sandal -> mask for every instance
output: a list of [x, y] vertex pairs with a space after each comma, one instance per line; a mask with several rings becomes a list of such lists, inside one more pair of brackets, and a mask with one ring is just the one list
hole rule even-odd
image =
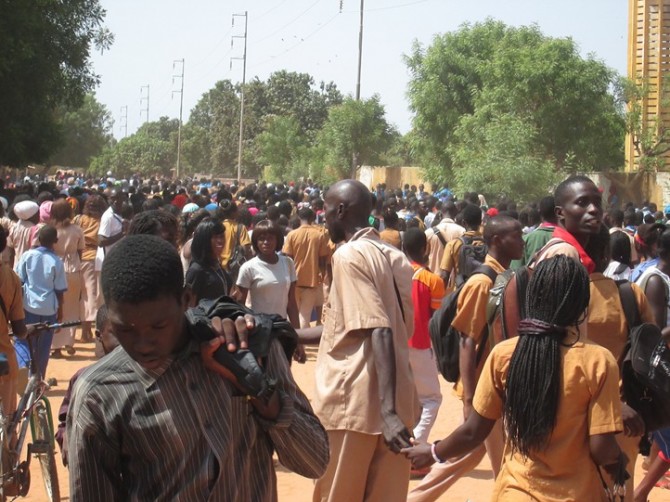
[[76, 354], [76, 349], [73, 347], [68, 345], [64, 347], [68, 355], [72, 355]]
[[53, 350], [50, 357], [56, 359], [62, 358], [63, 356], [61, 349], [56, 349], [54, 350]]

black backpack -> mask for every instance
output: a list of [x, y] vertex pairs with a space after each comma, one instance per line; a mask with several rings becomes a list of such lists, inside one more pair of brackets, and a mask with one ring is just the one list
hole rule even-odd
[[455, 282], [456, 288], [466, 282], [469, 277], [473, 275], [478, 268], [481, 267], [488, 252], [488, 248], [484, 242], [483, 237], [479, 236], [464, 236], [458, 238], [462, 241], [458, 254], [458, 271]]
[[[457, 382], [460, 375], [459, 362], [460, 332], [451, 326], [456, 315], [458, 298], [464, 284], [460, 284], [457, 289], [445, 297], [439, 309], [434, 312], [429, 323], [429, 332], [433, 349], [435, 354], [438, 370], [448, 382]], [[488, 325], [487, 325], [477, 351], [476, 360], [477, 366], [481, 360], [488, 338]], [[482, 265], [470, 275], [481, 273], [485, 275], [495, 282], [497, 274], [490, 266]]]
[[623, 395], [626, 403], [641, 415], [648, 432], [670, 426], [670, 350], [662, 336], [660, 328], [653, 323], [642, 323], [637, 304], [631, 285], [628, 281], [617, 282], [623, 308], [629, 328], [629, 338], [620, 363], [622, 378]]

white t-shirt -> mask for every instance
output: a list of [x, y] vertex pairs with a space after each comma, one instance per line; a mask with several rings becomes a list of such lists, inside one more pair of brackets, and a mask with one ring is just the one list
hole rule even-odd
[[[659, 276], [664, 282], [668, 291], [670, 291], [670, 277], [661, 271], [655, 266], [651, 266], [645, 270], [642, 274], [635, 282], [645, 292], [649, 278], [655, 275]], [[670, 326], [670, 303], [667, 306], [667, 322]]]
[[[98, 235], [101, 235], [105, 237], [112, 237], [122, 232], [123, 228], [122, 220], [121, 216], [116, 214], [110, 206], [102, 215], [98, 232]], [[105, 254], [109, 252], [119, 241], [109, 246], [104, 247], [98, 246], [96, 254], [95, 265], [95, 270], [100, 272]]]
[[243, 264], [240, 269], [237, 280], [237, 285], [249, 290], [250, 308], [256, 312], [270, 314], [277, 314], [287, 319], [288, 296], [291, 284], [297, 281], [295, 266], [292, 258], [279, 254], [277, 264], [269, 264], [255, 257]]

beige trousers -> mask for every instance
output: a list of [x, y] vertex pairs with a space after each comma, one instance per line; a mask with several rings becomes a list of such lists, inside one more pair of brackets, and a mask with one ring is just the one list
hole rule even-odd
[[95, 271], [95, 261], [82, 261], [82, 265], [81, 269], [82, 279], [80, 318], [83, 321], [94, 322], [99, 308], [102, 304], [102, 294], [99, 281], [100, 273]]
[[[63, 322], [80, 320], [80, 305], [82, 285], [82, 272], [66, 273], [67, 283], [67, 289], [63, 295]], [[74, 337], [76, 328], [64, 328], [55, 332], [51, 345], [52, 349], [59, 349], [68, 346], [74, 345]]]
[[325, 474], [316, 483], [312, 502], [404, 502], [409, 484], [410, 462], [402, 455], [394, 453], [385, 445], [382, 434], [374, 435], [342, 430], [328, 431], [330, 446], [330, 461]]

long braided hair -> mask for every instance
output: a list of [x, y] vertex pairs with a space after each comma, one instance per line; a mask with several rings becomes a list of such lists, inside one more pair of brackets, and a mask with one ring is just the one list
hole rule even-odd
[[547, 444], [555, 425], [561, 390], [561, 376], [562, 372], [560, 348], [564, 341], [569, 326], [577, 326], [588, 305], [590, 297], [589, 278], [585, 269], [580, 263], [563, 255], [558, 255], [539, 263], [529, 282], [526, 294], [526, 319], [522, 320], [519, 327], [519, 339], [510, 361], [507, 379], [503, 418], [507, 436], [513, 451], [517, 451], [527, 458], [531, 452], [543, 449]]

